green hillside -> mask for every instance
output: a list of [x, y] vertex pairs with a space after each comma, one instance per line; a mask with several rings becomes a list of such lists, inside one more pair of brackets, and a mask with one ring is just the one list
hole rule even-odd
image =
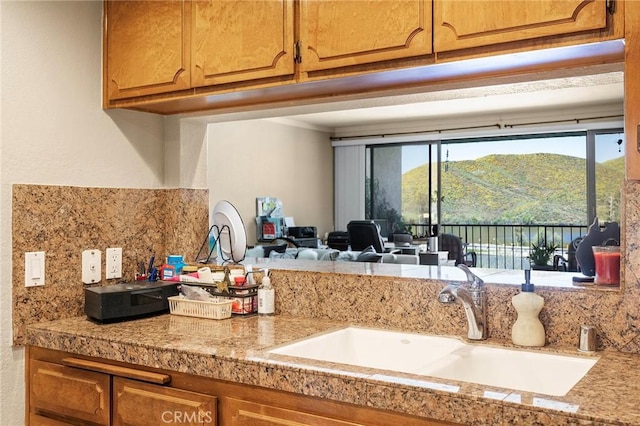
[[[553, 154], [500, 155], [494, 154], [471, 161], [450, 162], [442, 175], [442, 218], [444, 223], [542, 224], [549, 223], [586, 224], [586, 185], [585, 160], [576, 157]], [[427, 211], [428, 168], [426, 164], [403, 174], [402, 214], [406, 222], [415, 222], [422, 212]], [[624, 167], [624, 157], [596, 165], [596, 174], [608, 184], [597, 187], [598, 197], [598, 214], [601, 218], [612, 207], [617, 208]]]

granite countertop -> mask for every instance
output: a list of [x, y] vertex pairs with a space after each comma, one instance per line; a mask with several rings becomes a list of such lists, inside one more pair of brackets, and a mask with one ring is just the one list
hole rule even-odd
[[[199, 375], [339, 401], [465, 424], [601, 424], [640, 425], [640, 356], [612, 351], [602, 351], [595, 353], [600, 359], [582, 380], [564, 396], [551, 396], [409, 374], [292, 358], [268, 353], [265, 349], [315, 334], [348, 326], [344, 321], [322, 320], [281, 315], [270, 317], [257, 316], [239, 317], [216, 321], [167, 314], [139, 320], [101, 325], [80, 317], [59, 320], [30, 325], [27, 330], [27, 344], [105, 359]], [[577, 354], [577, 350], [545, 347], [541, 350]], [[479, 344], [509, 345], [505, 342], [490, 340]], [[522, 368], [536, 368], [532, 364]]]

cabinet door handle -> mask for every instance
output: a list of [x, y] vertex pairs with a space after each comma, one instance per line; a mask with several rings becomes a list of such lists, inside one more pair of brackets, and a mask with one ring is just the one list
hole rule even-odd
[[145, 371], [98, 362], [75, 358], [65, 358], [60, 362], [66, 366], [103, 373], [162, 385], [169, 383], [171, 380], [171, 376], [167, 374], [157, 373]]
[[299, 40], [294, 43], [294, 63], [302, 63], [301, 48], [301, 40], [300, 42]]

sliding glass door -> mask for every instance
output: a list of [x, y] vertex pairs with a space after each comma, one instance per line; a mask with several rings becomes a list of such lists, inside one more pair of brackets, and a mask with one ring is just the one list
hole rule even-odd
[[498, 268], [523, 268], [529, 265], [529, 250], [532, 244], [545, 244], [557, 247], [557, 255], [566, 255], [572, 242], [583, 235], [596, 216], [601, 222], [620, 222], [620, 186], [624, 176], [624, 135], [620, 129], [600, 130], [458, 139], [427, 142], [370, 145], [366, 147], [365, 217], [376, 220], [380, 225], [383, 236], [391, 238], [394, 232], [408, 232], [418, 239], [433, 235], [435, 225], [439, 234], [448, 233], [459, 236], [467, 248], [478, 254], [478, 266]]
[[594, 157], [593, 166], [593, 186], [594, 190], [590, 198], [589, 208], [591, 218], [595, 216], [602, 222], [620, 222], [620, 199], [621, 193], [620, 189], [624, 179], [624, 148], [623, 144], [624, 136], [621, 130], [589, 132], [587, 138], [589, 143], [593, 142]]
[[375, 220], [380, 224], [383, 235], [389, 237], [395, 232], [409, 232], [418, 237], [425, 237], [432, 231], [433, 227], [439, 224], [440, 210], [438, 199], [440, 192], [440, 146], [439, 142], [399, 144], [391, 145], [373, 145], [366, 148], [366, 179], [365, 210], [366, 218]]

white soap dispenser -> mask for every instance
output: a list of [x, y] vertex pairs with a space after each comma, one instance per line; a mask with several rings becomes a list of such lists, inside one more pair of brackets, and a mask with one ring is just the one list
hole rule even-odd
[[274, 307], [275, 291], [271, 284], [269, 274], [269, 270], [265, 269], [263, 278], [262, 279], [261, 285], [258, 289], [258, 315], [273, 315], [275, 310]]
[[512, 298], [512, 303], [518, 314], [517, 319], [512, 328], [512, 340], [513, 344], [521, 346], [538, 347], [545, 345], [545, 332], [543, 324], [539, 320], [539, 314], [544, 305], [544, 298], [534, 292], [534, 284], [530, 283], [530, 271], [528, 268], [525, 272], [525, 282], [521, 287], [521, 292]]

